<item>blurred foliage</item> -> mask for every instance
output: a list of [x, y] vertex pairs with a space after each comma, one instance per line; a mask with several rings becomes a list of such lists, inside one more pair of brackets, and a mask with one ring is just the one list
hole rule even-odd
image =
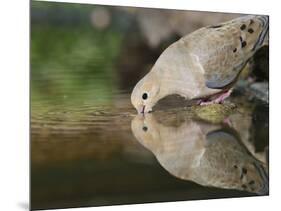
[[[87, 5], [69, 4], [61, 4], [63, 7], [58, 4], [41, 2], [32, 2], [31, 51], [31, 96], [32, 104], [44, 103], [59, 104], [63, 106], [73, 104], [82, 103], [99, 104], [110, 103], [116, 84], [115, 77], [114, 65], [118, 56], [122, 39], [122, 33], [109, 27], [103, 30], [97, 29], [91, 26], [89, 18], [89, 8]], [[62, 12], [69, 16], [72, 14], [82, 14], [87, 17], [87, 21], [80, 24], [71, 25], [55, 24], [53, 15], [48, 13], [49, 10], [58, 14]], [[37, 21], [41, 18], [36, 18], [36, 12], [39, 8], [44, 14], [44, 21]]]

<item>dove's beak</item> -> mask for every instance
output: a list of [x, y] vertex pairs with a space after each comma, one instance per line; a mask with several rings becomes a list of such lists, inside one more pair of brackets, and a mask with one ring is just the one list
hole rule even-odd
[[140, 114], [144, 114], [143, 115], [146, 113], [148, 113], [152, 112], [152, 109], [148, 109], [150, 108], [146, 109], [148, 108], [144, 105], [143, 105], [138, 109], [138, 113]]
[[140, 105], [142, 106], [139, 106], [137, 110], [138, 112], [138, 114], [144, 114], [145, 112], [145, 105]]

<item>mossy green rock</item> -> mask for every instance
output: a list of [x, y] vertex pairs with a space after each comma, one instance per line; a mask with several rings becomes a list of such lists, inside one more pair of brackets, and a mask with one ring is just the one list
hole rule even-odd
[[228, 103], [224, 103], [226, 104], [215, 104], [200, 106], [195, 106], [191, 109], [193, 110], [196, 117], [202, 120], [204, 120], [213, 123], [220, 123], [231, 114], [235, 111], [236, 106], [234, 104]]

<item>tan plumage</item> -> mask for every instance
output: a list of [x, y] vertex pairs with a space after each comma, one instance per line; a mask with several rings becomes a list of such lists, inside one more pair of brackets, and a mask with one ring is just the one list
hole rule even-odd
[[229, 130], [223, 130], [220, 125], [216, 125], [195, 121], [191, 119], [187, 119], [178, 127], [165, 126], [156, 121], [151, 113], [145, 116], [139, 115], [133, 119], [131, 126], [134, 135], [139, 142], [153, 153], [163, 168], [167, 170], [171, 175], [184, 180], [190, 180], [204, 186], [209, 186], [228, 189], [234, 189], [263, 194], [268, 193], [268, 176], [264, 164], [253, 157], [241, 143], [235, 131]]
[[[268, 16], [262, 16], [248, 15], [218, 25], [205, 27], [198, 30], [182, 38], [168, 47], [160, 56], [151, 70], [145, 77], [138, 82], [133, 91], [131, 97], [132, 103], [138, 112], [149, 112], [159, 99], [163, 98], [168, 95], [177, 94], [189, 99], [206, 98], [219, 94], [231, 88], [235, 82], [240, 72], [247, 63], [247, 62], [259, 48], [268, 43]], [[145, 93], [147, 94], [147, 99], [142, 99]]]

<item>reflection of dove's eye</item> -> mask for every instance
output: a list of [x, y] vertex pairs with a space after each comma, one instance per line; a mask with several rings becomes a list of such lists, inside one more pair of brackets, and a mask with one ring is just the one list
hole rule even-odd
[[147, 93], [143, 93], [142, 98], [144, 100], [146, 100], [148, 98], [148, 94]]
[[143, 128], [143, 132], [144, 130], [145, 132], [149, 129], [145, 126], [143, 126], [142, 130]]

